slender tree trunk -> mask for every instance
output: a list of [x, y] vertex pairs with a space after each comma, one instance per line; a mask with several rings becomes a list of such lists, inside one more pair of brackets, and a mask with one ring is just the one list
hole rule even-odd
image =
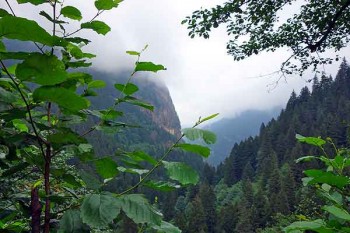
[[45, 161], [44, 179], [45, 193], [45, 209], [44, 228], [44, 233], [49, 233], [50, 231], [50, 218], [51, 220], [50, 213], [50, 176], [51, 156], [51, 146], [49, 145], [47, 145]]
[[32, 233], [40, 233], [40, 221], [41, 211], [41, 207], [39, 199], [38, 188], [36, 187], [31, 190], [31, 218], [32, 216], [31, 223]]

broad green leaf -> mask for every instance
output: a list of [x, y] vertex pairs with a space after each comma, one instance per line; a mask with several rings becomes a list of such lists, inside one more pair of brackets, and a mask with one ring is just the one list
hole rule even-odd
[[181, 230], [177, 227], [168, 222], [162, 221], [160, 226], [155, 225], [151, 225], [152, 228], [158, 231], [156, 232], [158, 233], [181, 233]]
[[56, 45], [61, 46], [65, 45], [65, 42], [57, 37], [52, 37], [46, 30], [39, 26], [37, 22], [23, 18], [11, 16], [5, 16], [0, 19], [0, 38], [3, 37], [10, 39], [14, 39], [24, 41], [31, 41], [40, 43], [45, 45], [52, 46]]
[[69, 174], [63, 174], [62, 177], [63, 180], [69, 184], [75, 187], [80, 187], [82, 186], [80, 182], [76, 180], [76, 179], [73, 175]]
[[101, 188], [102, 184], [94, 174], [88, 173], [88, 172], [83, 170], [79, 170], [79, 174], [81, 178], [84, 182], [85, 183], [87, 188], [94, 190], [99, 190]]
[[324, 206], [323, 209], [336, 217], [347, 221], [350, 221], [350, 214], [345, 210], [337, 207], [333, 205], [331, 206]]
[[132, 194], [128, 195], [125, 195], [119, 198], [118, 199], [120, 204], [119, 204], [122, 209], [128, 217], [138, 224], [147, 223], [149, 224], [160, 225], [162, 220], [162, 214], [157, 211], [152, 205], [150, 205], [148, 201], [143, 195], [139, 194]]
[[79, 111], [79, 110], [87, 108], [89, 106], [89, 102], [87, 100], [68, 90], [60, 87], [40, 87], [35, 90], [33, 94], [33, 97], [35, 101], [48, 101], [53, 102], [57, 104], [61, 107], [72, 111]]
[[190, 152], [198, 154], [206, 158], [209, 157], [210, 153], [210, 149], [208, 147], [200, 146], [202, 145], [190, 144], [178, 144], [176, 147], [180, 148], [188, 152]]
[[309, 177], [314, 178], [310, 180], [309, 179], [308, 184], [324, 183], [328, 184], [332, 186], [335, 186], [339, 188], [342, 188], [347, 185], [350, 184], [350, 180], [349, 178], [344, 176], [340, 176], [336, 175], [331, 172], [327, 172], [320, 170], [315, 169], [311, 170], [307, 170], [303, 172]]
[[90, 232], [87, 226], [84, 224], [83, 223], [80, 217], [80, 211], [78, 210], [69, 210], [65, 212], [64, 213], [60, 221], [60, 227], [58, 232], [61, 233], [85, 233]]
[[128, 156], [134, 160], [138, 162], [146, 161], [153, 165], [155, 165], [157, 164], [157, 160], [153, 158], [153, 157], [146, 153], [142, 151], [133, 151], [135, 152], [131, 152], [127, 153], [127, 157]]
[[55, 148], [59, 149], [61, 146], [66, 145], [73, 144], [78, 145], [82, 143], [86, 143], [86, 139], [81, 137], [76, 133], [72, 131], [68, 130], [61, 130], [48, 136], [48, 141], [52, 143], [54, 147]]
[[182, 130], [184, 131], [183, 132], [185, 136], [185, 137], [192, 141], [199, 139], [201, 139], [203, 134], [202, 135], [202, 130], [195, 128], [186, 128]]
[[299, 142], [303, 142], [309, 144], [309, 145], [313, 145], [319, 147], [325, 144], [326, 142], [326, 141], [320, 138], [312, 137], [305, 137], [299, 134], [296, 134], [296, 138]]
[[96, 169], [96, 170], [98, 173], [102, 178], [107, 179], [115, 177], [118, 173], [118, 167], [116, 162], [110, 158], [108, 157], [104, 158], [102, 158], [97, 160], [94, 162]]
[[111, 29], [107, 24], [101, 21], [95, 20], [96, 21], [88, 22], [81, 24], [81, 28], [87, 29], [91, 29], [99, 34], [101, 34], [106, 35]]
[[67, 51], [76, 59], [91, 58], [97, 57], [96, 56], [96, 55], [89, 53], [84, 53], [81, 49], [81, 48], [71, 43], [66, 46]]
[[113, 109], [109, 109], [107, 110], [101, 110], [99, 113], [99, 117], [105, 121], [114, 120], [119, 117], [123, 116], [123, 112], [117, 111]]
[[16, 1], [20, 4], [26, 3], [30, 3], [34, 5], [38, 5], [40, 4], [47, 3], [47, 0], [18, 0]]
[[186, 137], [187, 138], [192, 141], [199, 139], [203, 139], [203, 141], [207, 144], [212, 144], [216, 142], [216, 135], [210, 131], [196, 128], [186, 128], [182, 130], [184, 131], [183, 132]]
[[118, 4], [122, 1], [118, 0], [96, 0], [95, 3], [95, 5], [96, 9], [101, 10], [109, 10], [113, 8], [118, 6]]
[[18, 132], [27, 132], [28, 134], [29, 130], [29, 129], [24, 120], [20, 119], [15, 119], [11, 121], [13, 122], [12, 123], [14, 127], [18, 130], [20, 131]]
[[5, 88], [0, 87], [0, 102], [9, 103], [11, 104], [12, 103], [16, 102], [18, 98], [17, 97], [14, 93], [11, 92], [4, 89]]
[[156, 181], [150, 180], [143, 183], [143, 186], [156, 190], [166, 192], [172, 191], [177, 189], [181, 187], [182, 186], [173, 183], [162, 181]]
[[0, 8], [0, 17], [9, 16], [11, 16], [11, 14], [10, 14], [4, 9]]
[[299, 231], [312, 230], [321, 233], [330, 233], [334, 232], [330, 229], [327, 229], [326, 224], [323, 220], [319, 219], [312, 221], [298, 221], [291, 224], [285, 228], [284, 229], [285, 232], [288, 233], [293, 233], [299, 230]]
[[5, 60], [24, 60], [28, 58], [33, 53], [21, 52], [0, 52], [0, 59]]
[[66, 17], [74, 20], [79, 20], [79, 22], [82, 18], [82, 15], [80, 11], [76, 8], [72, 6], [66, 6], [61, 9], [61, 14]]
[[110, 223], [119, 215], [120, 211], [120, 206], [117, 199], [111, 195], [103, 194], [90, 194], [85, 196], [84, 200], [81, 207], [81, 216], [83, 223], [84, 223], [92, 227], [98, 228], [102, 228], [107, 227], [109, 223]]
[[139, 106], [141, 107], [149, 110], [152, 111], [154, 110], [154, 106], [153, 106], [150, 104], [142, 101], [134, 97], [130, 96], [127, 96], [124, 98], [124, 102], [134, 105]]
[[216, 139], [216, 135], [212, 132], [207, 130], [202, 130], [203, 136], [202, 136], [205, 143], [208, 144], [213, 144], [215, 143], [217, 138]]
[[135, 71], [144, 71], [157, 72], [162, 70], [166, 70], [166, 69], [163, 65], [159, 65], [158, 63], [158, 65], [151, 62], [139, 62], [137, 63], [136, 64]]
[[215, 113], [217, 114], [214, 114], [199, 120], [199, 123], [203, 123], [204, 122], [212, 119], [218, 116], [219, 114], [220, 113]]
[[127, 85], [121, 84], [116, 84], [114, 85], [116, 89], [125, 94], [126, 95], [131, 95], [133, 94], [139, 90], [138, 86], [134, 85], [136, 84], [130, 83], [125, 84]]
[[140, 56], [140, 52], [134, 51], [126, 51], [127, 54], [135, 56]]
[[27, 58], [20, 64], [17, 66], [16, 73], [17, 78], [23, 81], [31, 81], [38, 84], [45, 85], [53, 85], [61, 83], [65, 81], [69, 77], [65, 69], [64, 63], [55, 56], [49, 56], [42, 54], [38, 53], [34, 53]]
[[197, 184], [199, 180], [199, 176], [198, 176], [197, 172], [187, 165], [183, 163], [177, 162], [169, 162], [163, 161], [163, 163], [169, 177], [170, 178], [179, 182], [183, 185], [193, 184]]
[[107, 85], [106, 84], [103, 80], [94, 80], [88, 83], [88, 88], [103, 88]]

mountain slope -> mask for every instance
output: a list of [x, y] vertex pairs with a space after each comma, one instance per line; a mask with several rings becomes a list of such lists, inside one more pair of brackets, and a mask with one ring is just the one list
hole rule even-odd
[[269, 111], [249, 110], [244, 112], [237, 116], [233, 118], [223, 119], [213, 123], [205, 127], [207, 129], [213, 132], [217, 135], [217, 142], [210, 147], [212, 151], [210, 156], [207, 161], [210, 165], [216, 166], [224, 160], [229, 155], [232, 148], [234, 144], [251, 136], [257, 135], [260, 127], [263, 122], [265, 123], [273, 117], [275, 117], [280, 109], [276, 108]]

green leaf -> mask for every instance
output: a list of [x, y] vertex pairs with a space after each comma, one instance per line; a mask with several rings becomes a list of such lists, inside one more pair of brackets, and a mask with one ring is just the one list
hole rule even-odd
[[127, 153], [127, 155], [128, 157], [133, 159], [133, 160], [138, 162], [145, 161], [149, 162], [150, 164], [155, 165], [157, 164], [157, 159], [156, 161], [153, 157], [146, 153], [142, 151], [133, 151], [135, 152], [131, 152]]
[[166, 68], [162, 65], [158, 65], [151, 62], [137, 62], [136, 64], [135, 71], [144, 71], [157, 72], [162, 70], [166, 70]]
[[331, 206], [324, 206], [323, 209], [336, 217], [340, 219], [347, 220], [345, 221], [350, 221], [350, 214], [345, 210], [337, 207], [333, 205]]
[[196, 128], [186, 128], [182, 130], [184, 134], [189, 140], [193, 141], [199, 139], [203, 139], [203, 141], [207, 144], [212, 144], [216, 142], [216, 135], [210, 131]]
[[210, 149], [208, 147], [200, 146], [202, 145], [190, 144], [179, 144], [175, 146], [179, 148], [180, 148], [188, 152], [190, 152], [198, 154], [206, 158], [209, 157], [210, 153]]
[[136, 223], [138, 224], [147, 223], [156, 225], [160, 225], [162, 220], [162, 214], [157, 211], [152, 205], [150, 205], [148, 201], [143, 195], [139, 194], [132, 194], [128, 195], [125, 195], [117, 199], [120, 201], [120, 206], [127, 216], [131, 219]]
[[101, 188], [102, 184], [95, 175], [87, 172], [83, 170], [79, 170], [79, 174], [81, 178], [84, 182], [86, 184], [87, 188], [94, 190], [99, 190]]
[[57, 37], [52, 37], [46, 30], [39, 26], [37, 22], [23, 18], [11, 16], [5, 16], [0, 19], [0, 37], [4, 37], [10, 39], [14, 39], [24, 41], [28, 41], [37, 42], [45, 45], [52, 46], [61, 46], [65, 45], [65, 42]]
[[124, 102], [134, 105], [139, 106], [141, 107], [149, 110], [152, 111], [154, 110], [154, 106], [153, 106], [150, 104], [142, 101], [134, 97], [130, 96], [127, 96], [124, 98]]
[[89, 104], [87, 100], [68, 90], [60, 87], [40, 87], [35, 90], [33, 94], [33, 97], [35, 101], [48, 101], [53, 102], [57, 104], [61, 107], [72, 111], [78, 111], [82, 109], [88, 108]]
[[151, 225], [152, 228], [158, 231], [156, 232], [158, 233], [181, 233], [181, 230], [177, 227], [168, 222], [162, 221], [160, 226], [155, 225]]
[[331, 172], [326, 172], [321, 170], [314, 169], [310, 170], [307, 170], [303, 172], [309, 177], [314, 178], [308, 181], [309, 184], [324, 183], [328, 184], [332, 186], [335, 186], [339, 188], [342, 188], [347, 185], [350, 184], [350, 180], [349, 178], [344, 176], [340, 176], [336, 175]]
[[85, 196], [81, 208], [81, 216], [83, 223], [84, 223], [92, 227], [98, 228], [102, 228], [107, 227], [109, 223], [110, 223], [119, 215], [120, 211], [120, 206], [116, 198], [110, 195], [104, 194], [90, 194]]
[[10, 14], [4, 9], [0, 8], [0, 17], [9, 16], [11, 16], [11, 14]]
[[214, 114], [199, 120], [199, 123], [203, 123], [204, 122], [212, 119], [218, 116], [219, 114], [220, 113], [215, 113], [217, 114]]
[[94, 80], [88, 83], [88, 88], [103, 88], [107, 85], [106, 84], [103, 80]]
[[12, 120], [12, 123], [14, 127], [18, 130], [20, 131], [18, 132], [24, 132], [28, 133], [29, 131], [29, 129], [26, 124], [24, 120], [20, 119], [16, 119]]
[[197, 184], [199, 180], [199, 176], [198, 176], [197, 172], [187, 165], [183, 163], [177, 162], [169, 162], [163, 161], [163, 163], [169, 177], [170, 178], [179, 182], [183, 185], [193, 184]]
[[135, 56], [140, 56], [140, 52], [134, 51], [126, 51], [127, 54]]
[[60, 227], [58, 232], [61, 233], [81, 233], [79, 232], [85, 233], [90, 232], [87, 226], [84, 224], [83, 223], [80, 217], [80, 211], [78, 210], [69, 210], [65, 212], [64, 213], [60, 221]]
[[100, 159], [99, 159], [94, 162], [95, 164], [96, 170], [98, 173], [102, 178], [107, 179], [115, 177], [118, 173], [117, 164], [115, 161], [108, 157]]
[[143, 182], [143, 186], [156, 190], [160, 191], [165, 192], [173, 191], [181, 187], [182, 186], [173, 183], [162, 181], [156, 181], [150, 180], [144, 183]]
[[86, 143], [86, 139], [82, 137], [81, 137], [76, 133], [72, 131], [68, 130], [61, 130], [48, 136], [48, 141], [52, 143], [54, 146], [54, 147], [58, 149], [59, 148], [63, 145], [67, 145], [72, 144], [78, 145], [82, 143]]
[[96, 55], [89, 53], [84, 53], [81, 49], [81, 48], [71, 43], [66, 46], [67, 51], [76, 59], [91, 58], [97, 57], [96, 56]]
[[0, 102], [8, 103], [10, 104], [16, 102], [18, 98], [17, 97], [14, 93], [11, 92], [4, 89], [5, 88], [0, 87]]
[[116, 89], [125, 94], [126, 95], [131, 95], [138, 91], [139, 90], [138, 86], [134, 85], [136, 84], [130, 83], [125, 84], [127, 85], [120, 84], [116, 84], [114, 85]]
[[18, 0], [16, 1], [20, 4], [26, 3], [30, 3], [34, 5], [38, 5], [40, 4], [47, 3], [47, 0]]
[[61, 9], [61, 14], [66, 17], [71, 19], [80, 21], [82, 19], [82, 15], [80, 11], [76, 8], [72, 6], [66, 6]]
[[107, 24], [101, 21], [100, 21], [94, 20], [96, 21], [88, 22], [81, 24], [81, 28], [87, 29], [91, 29], [99, 34], [101, 34], [106, 35], [111, 29]]
[[310, 221], [298, 221], [291, 224], [285, 228], [284, 229], [285, 232], [288, 233], [293, 233], [297, 231], [297, 230], [299, 231], [312, 230], [321, 233], [330, 233], [334, 232], [330, 229], [327, 229], [326, 227], [326, 223], [322, 220], [320, 219], [316, 219], [318, 220]]
[[309, 145], [313, 145], [319, 147], [325, 144], [326, 142], [326, 141], [320, 138], [312, 137], [305, 137], [299, 134], [296, 134], [296, 138], [299, 142], [303, 142], [309, 144]]
[[67, 183], [75, 187], [80, 187], [82, 186], [80, 182], [76, 180], [75, 176], [74, 176], [70, 174], [63, 174], [62, 177], [63, 180]]
[[65, 81], [69, 77], [65, 69], [64, 63], [55, 56], [48, 56], [43, 54], [37, 53], [32, 54], [21, 63], [17, 66], [16, 73], [17, 78], [23, 81], [31, 81], [38, 84], [45, 85], [53, 85], [61, 83]]
[[109, 10], [113, 8], [118, 6], [118, 4], [122, 1], [118, 0], [96, 0], [95, 3], [95, 5], [96, 9], [101, 10]]

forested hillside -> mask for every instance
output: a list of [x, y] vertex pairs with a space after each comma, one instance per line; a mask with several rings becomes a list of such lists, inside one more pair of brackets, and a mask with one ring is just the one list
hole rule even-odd
[[206, 161], [211, 165], [216, 166], [222, 162], [229, 154], [234, 144], [239, 142], [251, 136], [255, 136], [258, 134], [261, 123], [270, 121], [269, 120], [278, 114], [280, 108], [275, 108], [269, 111], [254, 110], [250, 110], [240, 113], [239, 115], [232, 118], [225, 118], [218, 121], [210, 124], [204, 128], [209, 130], [213, 132], [217, 135], [217, 142], [210, 146], [211, 150], [211, 155]]
[[313, 207], [319, 200], [314, 199], [313, 192], [306, 188], [302, 188], [301, 179], [303, 170], [307, 167], [319, 167], [319, 163], [296, 164], [294, 160], [305, 155], [312, 155], [322, 153], [313, 147], [302, 145], [296, 141], [295, 135], [331, 137], [339, 148], [349, 146], [350, 98], [350, 67], [344, 59], [335, 78], [327, 76], [314, 77], [311, 90], [307, 87], [303, 88], [299, 94], [293, 92], [287, 104], [278, 117], [265, 124], [261, 125], [259, 135], [255, 137], [250, 137], [234, 145], [228, 158], [215, 170], [207, 165], [202, 183], [178, 198], [175, 210], [177, 214], [174, 219], [177, 225], [181, 227], [184, 232], [233, 232], [237, 233], [260, 232], [282, 232], [282, 228], [302, 216], [307, 219], [319, 214]]

